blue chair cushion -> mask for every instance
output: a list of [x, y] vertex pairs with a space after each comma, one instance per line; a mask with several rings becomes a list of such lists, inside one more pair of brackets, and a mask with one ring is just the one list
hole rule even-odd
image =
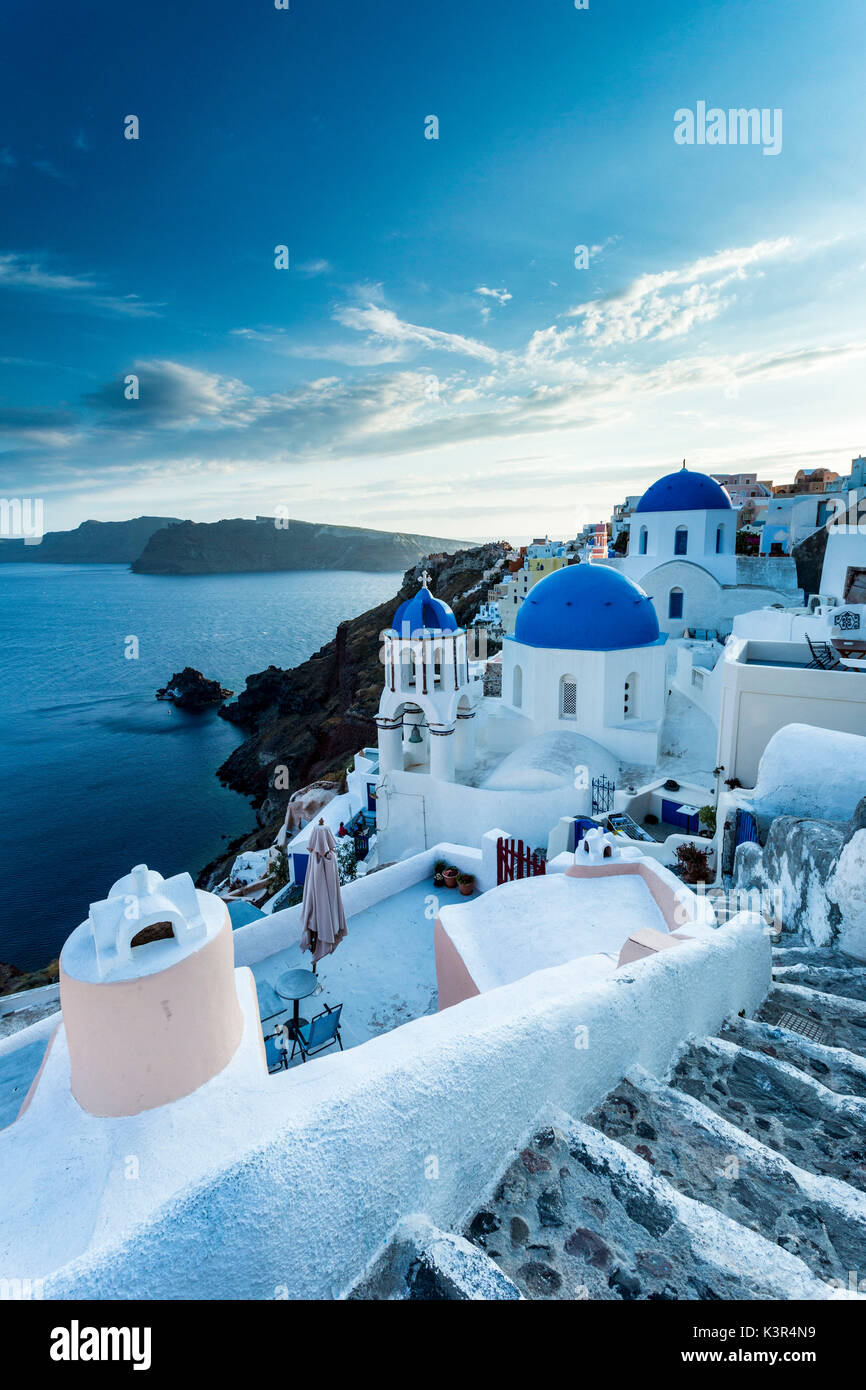
[[339, 1026], [342, 1004], [328, 1013], [322, 1014], [313, 1019], [309, 1024], [301, 1027], [299, 1031], [307, 1048], [317, 1048], [330, 1040], [334, 1040]]
[[271, 984], [266, 981], [256, 982], [260, 1019], [268, 1019], [287, 1010], [287, 1002], [279, 997]]

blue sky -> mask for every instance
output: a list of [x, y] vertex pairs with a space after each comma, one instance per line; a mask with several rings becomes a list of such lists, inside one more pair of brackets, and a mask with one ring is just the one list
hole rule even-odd
[[[819, 462], [841, 468], [866, 445], [862, 80], [866, 20], [861, 0], [682, 3], [594, 0], [580, 12], [570, 0], [444, 0], [437, 4], [293, 0], [287, 13], [262, 0], [133, 5], [48, 3], [7, 16], [0, 68], [0, 494], [43, 497], [48, 529], [152, 511], [208, 519], [288, 508], [297, 517], [463, 536], [570, 534], [684, 458], [709, 471], [753, 469], [778, 481]], [[759, 146], [679, 146], [673, 139], [675, 110], [710, 106], [782, 109], [782, 152], [766, 157]], [[140, 117], [140, 140], [122, 138], [126, 115]], [[290, 269], [274, 269], [274, 246], [289, 245]], [[140, 400], [124, 400], [123, 379], [138, 375]], [[589, 247], [589, 268], [575, 269], [574, 246]], [[438, 116], [439, 140], [424, 139], [426, 116]]]

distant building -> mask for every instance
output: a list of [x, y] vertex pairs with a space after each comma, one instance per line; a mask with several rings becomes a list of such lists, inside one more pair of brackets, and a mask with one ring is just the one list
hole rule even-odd
[[790, 555], [796, 545], [822, 527], [846, 520], [840, 513], [845, 512], [853, 524], [857, 524], [866, 495], [866, 480], [858, 486], [849, 486], [850, 478], [839, 479], [846, 486], [821, 492], [814, 491], [791, 495], [778, 494], [768, 502], [760, 544], [760, 554], [774, 557]]
[[774, 489], [774, 496], [788, 496], [824, 492], [829, 483], [839, 481], [840, 475], [832, 470], [825, 468], [805, 469], [798, 470], [793, 483], [777, 485]]
[[501, 631], [507, 635], [513, 633], [518, 611], [529, 590], [541, 579], [570, 563], [572, 558], [563, 542], [545, 538], [535, 540], [522, 549], [522, 555], [506, 563], [506, 573], [501, 581], [489, 590], [487, 596], [487, 606], [496, 605], [499, 614]]
[[615, 504], [610, 523], [610, 535], [611, 543], [615, 544], [617, 537], [624, 531], [629, 531], [629, 519], [640, 501], [640, 495], [628, 495], [623, 502]]
[[768, 480], [760, 481], [755, 473], [732, 473], [730, 474], [715, 474], [709, 475], [727, 491], [734, 509], [740, 511], [750, 500], [771, 497], [773, 493], [773, 482]]

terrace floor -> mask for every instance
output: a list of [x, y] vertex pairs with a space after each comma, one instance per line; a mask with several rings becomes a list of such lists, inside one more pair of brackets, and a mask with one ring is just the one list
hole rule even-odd
[[[300, 1002], [301, 1016], [308, 1019], [328, 1005], [343, 1004], [341, 1031], [344, 1049], [352, 1048], [420, 1016], [436, 1013], [438, 1002], [434, 949], [435, 895], [431, 879], [426, 879], [349, 918], [347, 935], [334, 953], [318, 963], [322, 992]], [[253, 967], [263, 1019], [280, 1007], [290, 1014], [292, 1006], [274, 995], [273, 987], [280, 974], [289, 969], [310, 968], [310, 956], [293, 947], [270, 956]], [[466, 900], [446, 889], [441, 892], [454, 902]], [[272, 1032], [279, 1019], [264, 1024], [265, 1032]], [[301, 1064], [297, 1053], [292, 1066]], [[321, 1055], [330, 1056], [333, 1048]]]
[[17, 1117], [31, 1084], [41, 1065], [49, 1039], [47, 1035], [0, 1056], [0, 1130], [12, 1123]]

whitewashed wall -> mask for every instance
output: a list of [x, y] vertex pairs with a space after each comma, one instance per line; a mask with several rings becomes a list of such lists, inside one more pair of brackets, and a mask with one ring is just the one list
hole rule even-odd
[[[657, 759], [659, 729], [632, 727], [638, 724], [661, 722], [664, 716], [666, 652], [662, 644], [602, 652], [529, 647], [510, 639], [503, 643], [502, 701], [509, 711], [525, 717], [527, 738], [554, 730], [574, 731], [596, 742], [624, 760], [652, 765]], [[560, 682], [564, 676], [574, 677], [577, 685], [577, 716], [573, 719], [560, 718]], [[631, 726], [624, 716], [624, 684], [632, 675], [637, 677], [638, 702]], [[514, 704], [514, 673], [517, 666], [522, 671], [522, 700], [520, 706]]]
[[727, 645], [722, 668], [722, 696], [720, 713], [718, 758], [727, 778], [736, 776], [747, 787], [755, 784], [762, 753], [773, 734], [786, 725], [798, 723], [861, 735], [866, 727], [866, 675], [861, 672], [810, 670], [804, 667], [764, 665], [762, 661], [795, 661], [803, 659], [803, 644], [761, 642], [748, 639], [732, 639]]
[[742, 914], [707, 942], [694, 940], [587, 986], [584, 960], [576, 960], [466, 1001], [442, 1014], [416, 1020], [351, 1052], [318, 1059], [314, 1066], [270, 1077], [261, 1097], [245, 1094], [237, 1160], [171, 1203], [120, 1244], [103, 1246], [45, 1280], [46, 1298], [102, 1298], [329, 1299], [343, 1294], [380, 1250], [398, 1221], [411, 1213], [425, 1213], [442, 1229], [459, 1228], [513, 1152], [551, 1105], [583, 1116], [635, 1065], [663, 1076], [684, 1038], [716, 1031], [725, 1017], [756, 1008], [770, 987], [771, 949], [761, 918]]

